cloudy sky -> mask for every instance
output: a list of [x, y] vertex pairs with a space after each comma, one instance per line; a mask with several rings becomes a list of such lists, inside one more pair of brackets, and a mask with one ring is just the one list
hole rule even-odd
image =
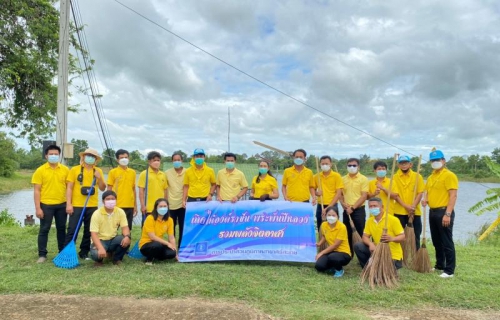
[[[190, 152], [197, 147], [205, 148], [208, 153], [217, 154], [227, 150], [228, 108], [231, 109], [231, 151], [250, 155], [266, 150], [251, 143], [256, 140], [287, 150], [302, 148], [313, 154], [329, 154], [337, 158], [367, 154], [374, 158], [402, 152], [380, 139], [415, 154], [423, 153], [425, 158], [433, 146], [442, 149], [447, 157], [477, 153], [487, 154], [500, 145], [500, 7], [497, 1], [344, 1], [212, 1], [119, 0], [150, 19], [250, 75], [320, 111], [320, 113], [254, 80], [170, 34], [111, 0], [84, 0], [79, 4], [92, 57], [113, 146], [144, 152], [154, 149], [170, 154], [179, 149]], [[68, 137], [88, 140], [93, 147], [102, 150], [86, 97], [77, 95], [71, 101], [82, 104], [82, 112], [70, 115]], [[376, 139], [358, 130], [374, 135]]]

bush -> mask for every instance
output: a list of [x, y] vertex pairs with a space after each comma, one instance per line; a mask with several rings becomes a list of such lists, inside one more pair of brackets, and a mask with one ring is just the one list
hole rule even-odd
[[20, 226], [20, 224], [13, 215], [9, 213], [7, 209], [5, 209], [0, 212], [0, 226]]

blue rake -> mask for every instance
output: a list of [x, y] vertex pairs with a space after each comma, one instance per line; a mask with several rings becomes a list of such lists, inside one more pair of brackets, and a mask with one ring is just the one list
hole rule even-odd
[[86, 209], [88, 201], [93, 190], [95, 185], [96, 180], [94, 177], [90, 188], [81, 214], [76, 228], [75, 232], [71, 241], [53, 260], [54, 265], [59, 268], [70, 269], [76, 268], [79, 264], [79, 263], [75, 241], [81, 226]]
[[128, 255], [130, 258], [137, 259], [141, 259], [145, 258], [140, 251], [139, 244], [139, 240], [138, 240], [133, 247], [129, 252]]
[[[141, 259], [145, 258], [140, 251], [139, 244], [139, 240], [138, 240], [128, 254], [129, 257], [135, 259]], [[149, 164], [146, 169], [146, 173], [145, 192], [145, 196], [144, 194], [145, 199], [144, 202], [147, 208], [148, 188], [149, 176], [148, 178], [149, 168]], [[141, 211], [142, 218], [141, 224], [141, 228], [142, 228], [145, 220], [145, 215], [142, 214], [142, 212]]]

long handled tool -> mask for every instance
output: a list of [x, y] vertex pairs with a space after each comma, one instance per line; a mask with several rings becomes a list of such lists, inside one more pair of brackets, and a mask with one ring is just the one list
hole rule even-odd
[[76, 268], [79, 264], [76, 246], [75, 241], [81, 226], [84, 217], [86, 213], [86, 210], [89, 199], [93, 192], [94, 186], [95, 188], [96, 178], [94, 177], [90, 188], [89, 188], [85, 203], [77, 224], [74, 234], [71, 241], [66, 246], [53, 260], [54, 265], [59, 268], [71, 269]]
[[[319, 164], [318, 157], [315, 157], [316, 162], [317, 178], [318, 189], [321, 191], [322, 191], [320, 173], [319, 168]], [[328, 247], [328, 243], [325, 242], [319, 249], [320, 252]], [[324, 205], [323, 199], [323, 195], [320, 195], [321, 205], [320, 203], [322, 210], [323, 208], [323, 203]], [[318, 233], [322, 232], [320, 231], [322, 230], [318, 230]], [[322, 214], [322, 221], [324, 220]]]
[[[403, 261], [406, 267], [411, 267], [411, 263], [415, 256], [416, 252], [416, 244], [414, 227], [413, 226], [414, 214], [409, 216], [408, 222], [404, 229], [405, 235], [405, 240], [402, 244], [403, 254]], [[420, 155], [417, 167], [415, 184], [413, 192], [413, 200], [412, 204], [414, 204], [417, 193], [418, 185], [420, 174], [422, 155]]]
[[[146, 207], [146, 213], [142, 215], [141, 229], [143, 227], [147, 212], [147, 207], [148, 201], [147, 203], [148, 196], [149, 168], [149, 164], [146, 169], [146, 173], [144, 198], [144, 203]], [[135, 259], [140, 259], [144, 258], [144, 257], [140, 251], [139, 245], [140, 239], [134, 244], [134, 245], [128, 254], [129, 257]]]
[[292, 155], [291, 153], [271, 146], [257, 141], [253, 141], [254, 144], [261, 146], [267, 149], [275, 151], [282, 154], [283, 155], [289, 157], [293, 156]]
[[425, 205], [422, 209], [423, 221], [423, 234], [421, 246], [417, 252], [415, 257], [413, 261], [412, 260], [412, 265], [411, 269], [417, 272], [422, 273], [428, 273], [432, 272], [432, 268], [430, 260], [428, 251], [426, 247], [426, 209]]
[[500, 217], [499, 217], [490, 225], [478, 239], [480, 241], [484, 240], [500, 223]]

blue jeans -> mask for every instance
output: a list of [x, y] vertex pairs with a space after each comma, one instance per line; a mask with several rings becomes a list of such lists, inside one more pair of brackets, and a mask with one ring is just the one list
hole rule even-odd
[[[100, 240], [107, 253], [114, 253], [113, 257], [113, 261], [121, 261], [123, 258], [129, 246], [125, 247], [125, 248], [120, 245], [124, 237], [121, 235], [119, 235], [109, 240]], [[103, 258], [98, 258], [98, 250], [93, 243], [90, 250], [91, 259], [98, 262], [103, 262]]]

